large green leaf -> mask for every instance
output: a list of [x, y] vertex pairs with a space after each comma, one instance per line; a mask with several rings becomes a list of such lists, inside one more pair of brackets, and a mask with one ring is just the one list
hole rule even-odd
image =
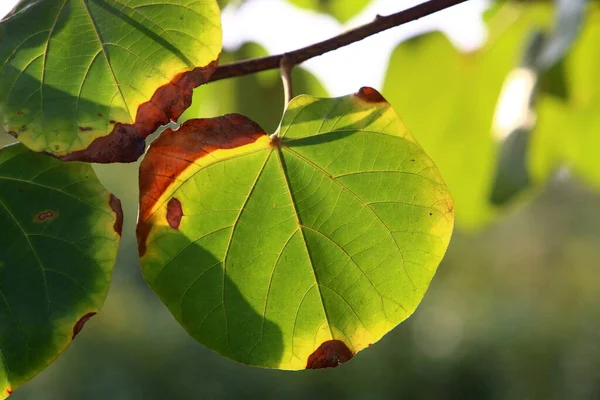
[[52, 157], [32, 152], [20, 144], [0, 148], [0, 398], [4, 398], [47, 366], [65, 350], [86, 321], [100, 309], [107, 294], [120, 237], [122, 214], [119, 200], [102, 188], [88, 163], [64, 163]]
[[187, 331], [200, 342], [227, 357], [252, 365], [285, 369], [318, 368], [337, 365], [376, 341], [416, 310], [447, 247], [453, 227], [453, 201], [433, 162], [409, 133], [388, 103], [374, 89], [364, 88], [357, 94], [330, 100], [301, 95], [289, 103], [280, 127], [280, 138], [271, 139], [257, 124], [238, 114], [188, 121], [177, 131], [166, 131], [152, 144], [141, 165], [138, 240], [144, 277]]
[[346, 22], [347, 21], [356, 15], [361, 11], [369, 4], [371, 0], [353, 0], [349, 1], [335, 0], [288, 0], [292, 3], [300, 7], [329, 14], [342, 22]]
[[551, 7], [543, 5], [505, 3], [494, 11], [489, 19], [488, 41], [484, 47], [472, 53], [459, 53], [441, 33], [430, 33], [400, 44], [393, 52], [383, 92], [400, 114], [409, 128], [438, 166], [455, 199], [457, 220], [462, 227], [471, 228], [480, 226], [492, 219], [495, 211], [489, 200], [496, 165], [497, 151], [497, 142], [491, 131], [494, 114], [504, 81], [510, 71], [519, 64], [525, 43], [533, 29], [548, 25], [551, 21]]
[[216, 0], [23, 0], [0, 24], [0, 113], [6, 129], [32, 150], [48, 152], [60, 157], [97, 162], [134, 161], [144, 149], [143, 139], [160, 125], [177, 118], [191, 102], [192, 88], [206, 82], [215, 67], [221, 48], [220, 14]]

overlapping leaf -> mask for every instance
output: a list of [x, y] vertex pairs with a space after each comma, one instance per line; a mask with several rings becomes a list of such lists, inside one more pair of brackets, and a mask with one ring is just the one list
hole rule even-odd
[[227, 357], [250, 365], [287, 369], [334, 367], [376, 341], [413, 312], [426, 290], [448, 245], [453, 225], [453, 201], [437, 169], [382, 96], [369, 87], [354, 95], [329, 100], [300, 95], [289, 104], [280, 127], [280, 137], [271, 139], [256, 123], [236, 113], [213, 119], [188, 120], [177, 132], [166, 131], [152, 144], [142, 163], [140, 174], [140, 206], [138, 240], [144, 277], [187, 331], [200, 342]]
[[441, 33], [427, 34], [400, 44], [392, 55], [383, 93], [399, 111], [402, 118], [438, 166], [456, 201], [457, 219], [462, 227], [472, 228], [483, 225], [493, 217], [495, 211], [489, 200], [496, 165], [497, 143], [491, 132], [494, 114], [503, 83], [509, 72], [519, 64], [524, 45], [532, 30], [548, 25], [551, 21], [551, 6], [542, 4], [521, 4], [506, 2], [493, 11], [489, 19], [488, 43], [481, 49], [471, 53], [459, 53]]
[[120, 237], [122, 214], [119, 200], [103, 189], [88, 163], [64, 163], [50, 156], [35, 153], [16, 143], [0, 150], [0, 398], [4, 398], [52, 362], [68, 346], [87, 320], [99, 310], [107, 294]]
[[48, 152], [68, 160], [82, 160], [99, 162], [134, 161], [144, 149], [143, 139], [160, 125], [177, 118], [191, 102], [192, 88], [206, 81], [212, 72], [221, 49], [221, 33], [219, 9], [216, 0], [23, 0], [0, 24], [0, 115], [6, 129], [32, 150]]

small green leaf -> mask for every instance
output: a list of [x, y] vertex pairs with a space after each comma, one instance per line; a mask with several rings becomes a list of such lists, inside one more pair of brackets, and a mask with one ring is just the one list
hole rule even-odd
[[82, 160], [98, 162], [133, 161], [144, 151], [143, 139], [159, 126], [179, 117], [191, 101], [192, 88], [208, 80], [221, 50], [220, 14], [216, 0], [197, 1], [193, 0], [23, 0], [0, 24], [0, 112], [5, 129], [33, 151], [44, 151], [69, 160]]
[[329, 14], [343, 23], [347, 21], [362, 11], [372, 0], [354, 0], [350, 1], [334, 0], [289, 0], [290, 2], [299, 7]]
[[450, 240], [453, 224], [453, 201], [433, 162], [409, 133], [388, 103], [374, 89], [364, 88], [356, 94], [328, 100], [302, 95], [290, 101], [279, 130], [280, 137], [271, 139], [256, 123], [236, 113], [213, 119], [188, 120], [178, 131], [166, 131], [152, 144], [141, 165], [138, 240], [144, 277], [184, 328], [201, 343], [227, 357], [250, 365], [286, 369], [334, 367], [379, 339], [411, 314], [423, 297]]
[[119, 243], [122, 220], [120, 201], [101, 186], [89, 165], [82, 163], [64, 163], [52, 157], [32, 152], [20, 144], [0, 148], [0, 398], [4, 398], [47, 366], [65, 350], [89, 318], [99, 311], [107, 293]]

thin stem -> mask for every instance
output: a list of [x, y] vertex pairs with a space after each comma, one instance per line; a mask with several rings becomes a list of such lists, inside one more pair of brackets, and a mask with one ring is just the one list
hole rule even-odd
[[284, 90], [284, 101], [286, 106], [291, 100], [293, 96], [293, 89], [292, 78], [291, 74], [294, 64], [290, 63], [287, 55], [284, 55], [281, 60], [280, 67], [281, 76]]
[[421, 18], [469, 0], [431, 0], [408, 9], [388, 16], [378, 16], [371, 22], [334, 37], [288, 53], [230, 63], [218, 67], [213, 74], [210, 81], [214, 81], [251, 74], [266, 70], [279, 68], [284, 55], [291, 66], [297, 65], [307, 60], [356, 42], [383, 31]]

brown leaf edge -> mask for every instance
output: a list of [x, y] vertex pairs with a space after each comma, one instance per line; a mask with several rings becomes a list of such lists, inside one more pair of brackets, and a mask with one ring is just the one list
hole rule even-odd
[[[150, 146], [140, 166], [139, 175], [140, 194], [139, 213], [137, 229], [138, 250], [141, 258], [145, 253], [147, 237], [152, 227], [151, 217], [151, 211], [163, 194], [182, 172], [197, 160], [204, 157], [217, 150], [229, 150], [253, 143], [267, 134], [258, 124], [246, 117], [239, 114], [229, 114], [214, 118], [188, 120], [176, 131], [169, 129], [165, 130]], [[183, 213], [180, 207], [174, 214], [181, 214], [174, 217], [173, 209], [167, 216], [169, 225], [174, 229], [178, 229]]]
[[324, 342], [309, 356], [307, 362], [306, 369], [314, 369], [335, 368], [340, 364], [348, 361], [353, 358], [354, 354], [347, 346], [345, 343], [339, 340], [331, 340]]
[[190, 71], [178, 74], [168, 83], [158, 88], [149, 101], [139, 105], [136, 115], [136, 121], [132, 124], [128, 124], [112, 121], [114, 126], [111, 134], [95, 139], [86, 149], [76, 151], [61, 157], [62, 161], [80, 161], [100, 163], [111, 163], [120, 162], [124, 163], [135, 162], [143, 153], [145, 149], [145, 139], [159, 127], [179, 118], [184, 111], [191, 105], [193, 89], [208, 82], [218, 63], [218, 59], [202, 67], [198, 67]]

